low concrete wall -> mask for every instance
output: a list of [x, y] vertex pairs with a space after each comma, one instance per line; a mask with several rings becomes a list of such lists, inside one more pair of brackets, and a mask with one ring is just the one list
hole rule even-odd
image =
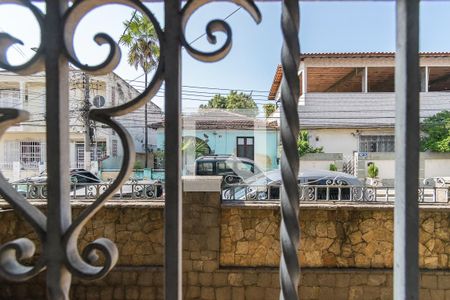
[[[279, 206], [275, 203], [255, 204], [221, 203], [219, 190], [221, 178], [189, 178], [184, 179], [183, 208], [183, 277], [183, 299], [216, 299], [220, 300], [261, 299], [277, 299], [279, 295], [278, 263], [279, 259]], [[299, 256], [302, 266], [302, 275], [299, 290], [302, 299], [392, 299], [392, 207], [375, 205], [316, 205], [301, 205], [300, 220], [302, 235]], [[80, 237], [80, 249], [98, 237], [108, 237], [118, 245], [120, 256], [118, 264], [104, 279], [95, 282], [83, 281], [74, 277], [70, 299], [163, 299], [163, 202], [144, 202], [110, 201], [84, 228]], [[428, 206], [421, 209], [420, 230], [421, 299], [443, 299], [450, 296], [450, 235], [449, 230], [450, 208], [445, 206], [437, 207]], [[25, 283], [10, 283], [0, 280], [0, 299], [43, 299], [45, 294], [44, 281], [45, 273]], [[0, 217], [0, 244], [24, 236], [35, 240], [36, 236], [28, 225], [13, 212], [1, 212]], [[73, 214], [78, 215], [90, 202], [79, 202], [73, 204]]]
[[312, 170], [316, 169], [323, 170], [330, 170], [330, 164], [335, 164], [338, 171], [342, 171], [343, 163], [343, 154], [339, 153], [310, 153], [303, 155], [300, 159], [300, 171], [307, 170]]
[[[378, 153], [367, 153], [367, 157], [358, 157], [358, 170], [357, 175], [359, 178], [363, 178], [367, 177], [368, 162], [373, 162], [379, 169], [379, 178], [389, 183], [393, 183], [393, 179], [395, 178], [395, 153], [385, 153], [382, 152]], [[421, 180], [432, 177], [450, 177], [450, 153], [444, 153], [422, 152], [420, 155], [419, 177]]]

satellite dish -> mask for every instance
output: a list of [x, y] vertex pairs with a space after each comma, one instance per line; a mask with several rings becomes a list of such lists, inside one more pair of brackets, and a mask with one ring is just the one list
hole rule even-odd
[[98, 108], [103, 107], [105, 104], [105, 98], [103, 96], [99, 95], [98, 95], [93, 98], [93, 105]]

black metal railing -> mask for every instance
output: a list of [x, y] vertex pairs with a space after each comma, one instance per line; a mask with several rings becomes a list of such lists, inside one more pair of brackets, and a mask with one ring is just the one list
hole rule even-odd
[[[111, 197], [112, 200], [122, 199], [127, 200], [164, 200], [164, 184], [160, 183], [127, 182], [120, 187]], [[96, 199], [106, 191], [110, 187], [111, 183], [71, 183], [70, 199], [75, 200], [89, 200]], [[46, 200], [48, 196], [48, 188], [46, 183], [35, 183], [27, 182], [25, 183], [11, 183], [12, 187], [27, 200]]]
[[[298, 185], [299, 197], [299, 202], [343, 202], [366, 203], [383, 203], [394, 204], [396, 198], [395, 187], [360, 186], [338, 185]], [[273, 184], [271, 185], [260, 185], [235, 184], [222, 187], [221, 193], [222, 201], [258, 201], [263, 202], [280, 200], [280, 185]], [[450, 192], [448, 187], [430, 186], [423, 186], [418, 188], [418, 202], [425, 204], [448, 204]]]
[[[146, 5], [137, 0], [91, 1], [46, 1], [45, 14], [29, 0], [11, 1], [29, 10], [36, 19], [41, 31], [41, 41], [33, 57], [22, 65], [11, 65], [7, 59], [7, 48], [20, 41], [6, 33], [0, 33], [0, 68], [25, 75], [29, 75], [45, 70], [46, 82], [46, 110], [48, 187], [46, 215], [28, 202], [0, 175], [0, 195], [36, 230], [42, 249], [35, 265], [22, 264], [21, 260], [35, 255], [35, 243], [26, 238], [19, 238], [0, 246], [0, 276], [17, 282], [27, 280], [46, 270], [47, 299], [68, 299], [72, 275], [85, 279], [96, 279], [105, 276], [118, 262], [118, 251], [113, 242], [104, 238], [97, 239], [80, 253], [77, 241], [82, 228], [120, 188], [126, 181], [132, 169], [135, 155], [131, 135], [114, 119], [144, 106], [165, 82], [165, 144], [166, 160], [171, 162], [166, 168], [165, 251], [165, 299], [182, 299], [182, 225], [180, 144], [181, 82], [181, 47], [198, 60], [213, 62], [225, 57], [231, 49], [231, 28], [224, 20], [213, 20], [207, 24], [206, 33], [210, 42], [216, 42], [214, 32], [226, 33], [226, 41], [218, 50], [207, 53], [195, 49], [186, 41], [184, 33], [188, 20], [195, 11], [210, 1], [202, 0], [190, 0], [183, 4], [180, 0], [164, 0], [164, 31]], [[108, 44], [110, 50], [106, 59], [95, 66], [85, 64], [78, 60], [73, 43], [74, 32], [83, 17], [105, 3], [125, 3], [140, 12], [153, 23], [160, 43], [161, 60], [148, 87], [132, 101], [112, 108], [94, 109], [89, 112], [90, 119], [111, 127], [118, 135], [124, 148], [124, 157], [119, 176], [98, 198], [77, 217], [72, 218], [70, 204], [69, 161], [68, 83], [69, 63], [83, 71], [95, 74], [108, 74], [119, 64], [120, 48], [110, 36], [102, 33], [95, 35], [97, 44]], [[419, 85], [420, 81], [418, 48], [419, 40], [419, 0], [397, 0], [396, 97], [396, 183], [394, 246], [394, 299], [418, 299], [419, 289], [418, 240], [418, 202], [410, 200], [421, 196], [418, 187], [419, 154]], [[298, 77], [299, 55], [299, 4], [297, 0], [282, 0], [281, 26], [283, 42], [282, 56], [283, 80], [281, 87], [281, 138], [283, 146], [281, 165], [283, 187], [280, 191], [282, 220], [280, 233], [282, 244], [280, 271], [281, 299], [298, 299], [298, 287], [300, 272], [297, 254], [300, 232], [298, 217], [299, 192], [297, 186], [298, 155], [296, 145], [299, 121], [297, 111], [299, 91]], [[11, 126], [29, 119], [29, 113], [22, 110], [0, 108], [0, 136]], [[233, 0], [242, 7], [258, 22], [262, 19], [260, 13], [252, 0]], [[104, 258], [101, 265], [95, 264], [89, 259], [96, 250]]]

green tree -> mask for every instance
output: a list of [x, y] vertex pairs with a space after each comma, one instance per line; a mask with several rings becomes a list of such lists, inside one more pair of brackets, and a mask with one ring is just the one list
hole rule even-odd
[[240, 110], [249, 110], [251, 115], [255, 115], [258, 113], [256, 104], [251, 95], [245, 94], [241, 92], [231, 91], [228, 95], [224, 96], [220, 95], [216, 95], [204, 105], [200, 105], [200, 109], [219, 109]]
[[267, 104], [263, 105], [263, 107], [265, 115], [266, 118], [270, 117], [270, 115], [276, 111], [276, 105], [274, 104]]
[[159, 60], [160, 50], [156, 31], [149, 19], [143, 16], [138, 13], [134, 12], [130, 20], [124, 22], [125, 30], [120, 39], [120, 43], [128, 47], [129, 49], [127, 58], [129, 65], [134, 66], [136, 70], [140, 67], [146, 75], [156, 67]]
[[[148, 75], [158, 64], [160, 53], [158, 38], [155, 28], [149, 19], [134, 11], [134, 12], [130, 20], [124, 22], [125, 30], [119, 41], [123, 45], [127, 46], [129, 50], [127, 58], [129, 65], [134, 66], [136, 70], [141, 68], [145, 76], [145, 88], [148, 84]], [[148, 163], [148, 106], [146, 102], [144, 113], [145, 117], [144, 124], [145, 166], [147, 169]]]
[[300, 156], [302, 156], [308, 153], [323, 153], [323, 147], [312, 147], [309, 143], [309, 135], [308, 131], [303, 130], [299, 132], [299, 135], [297, 141], [297, 147], [299, 155]]
[[200, 139], [191, 137], [183, 137], [182, 141], [182, 145], [181, 147], [182, 151], [190, 151], [194, 150], [195, 152], [195, 157], [198, 158], [198, 157], [206, 155], [210, 153], [210, 149], [207, 143], [204, 141]]
[[450, 111], [442, 111], [430, 117], [425, 119], [421, 125], [421, 130], [425, 134], [421, 139], [421, 151], [444, 152], [450, 152]]

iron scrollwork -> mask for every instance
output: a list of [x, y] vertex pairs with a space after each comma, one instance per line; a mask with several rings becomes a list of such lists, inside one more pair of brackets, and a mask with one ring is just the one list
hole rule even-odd
[[[226, 35], [226, 39], [222, 46], [217, 50], [209, 52], [205, 52], [195, 49], [186, 41], [185, 34], [187, 24], [190, 18], [194, 13], [198, 9], [204, 5], [211, 2], [210, 0], [191, 0], [186, 3], [182, 11], [182, 33], [181, 40], [182, 44], [190, 55], [198, 60], [206, 62], [215, 62], [221, 60], [230, 52], [232, 45], [232, 31], [230, 25], [223, 20], [215, 19], [209, 22], [206, 27], [206, 31], [207, 39], [210, 44], [216, 44], [217, 40], [215, 34], [217, 32], [221, 32]], [[251, 16], [258, 25], [261, 21], [261, 13], [253, 1], [249, 0], [231, 0], [228, 2], [232, 2], [244, 8]]]
[[[100, 238], [87, 245], [80, 255], [77, 245], [78, 238], [82, 228], [114, 194], [129, 177], [134, 161], [134, 146], [131, 136], [123, 126], [113, 119], [131, 112], [141, 107], [155, 95], [162, 85], [164, 73], [164, 64], [161, 60], [149, 85], [143, 92], [134, 99], [121, 105], [102, 109], [92, 109], [89, 113], [89, 118], [109, 126], [116, 132], [122, 143], [124, 150], [124, 158], [117, 178], [106, 188], [99, 192], [95, 186], [89, 187], [87, 194], [97, 199], [76, 217], [64, 233], [62, 238], [65, 260], [65, 266], [74, 274], [85, 279], [95, 279], [103, 277], [113, 268], [118, 259], [118, 251], [113, 242], [105, 238]], [[118, 65], [121, 56], [120, 49], [111, 37], [103, 33], [96, 34], [94, 38], [98, 45], [108, 44], [110, 48], [107, 58], [100, 64], [92, 66], [81, 63], [78, 59], [74, 50], [73, 39], [74, 33], [79, 23], [85, 15], [97, 7], [108, 4], [123, 4], [135, 9], [148, 18], [153, 24], [158, 37], [161, 55], [164, 55], [164, 34], [158, 22], [154, 16], [140, 1], [130, 0], [119, 0], [103, 1], [76, 1], [66, 11], [63, 17], [64, 22], [63, 51], [69, 62], [81, 70], [91, 74], [100, 75], [109, 73]], [[23, 265], [19, 262], [24, 259], [33, 257], [35, 250], [35, 245], [30, 239], [22, 238], [5, 244], [0, 249], [0, 276], [12, 281], [21, 281], [29, 279], [44, 270], [48, 263], [44, 255], [38, 258], [34, 266]], [[47, 217], [39, 210], [28, 202], [8, 182], [0, 173], [0, 195], [19, 213], [29, 222], [37, 233], [43, 247], [42, 253], [46, 252]], [[43, 70], [46, 57], [42, 41], [34, 56], [26, 63], [16, 66], [9, 64], [6, 55], [9, 47], [16, 43], [23, 43], [7, 33], [0, 33], [0, 67], [19, 74], [29, 75]], [[22, 110], [1, 108], [0, 113], [0, 137], [10, 126], [28, 120], [28, 113]], [[7, 1], [28, 8], [33, 14], [40, 25], [42, 31], [45, 17], [39, 9], [26, 0]], [[96, 252], [100, 252], [104, 258], [102, 266], [92, 265], [99, 257]], [[44, 191], [39, 191], [39, 187], [31, 192], [45, 196]], [[46, 124], [52, 126], [56, 124]]]
[[[48, 60], [55, 59], [55, 55], [63, 56], [65, 60], [61, 66], [67, 67], [67, 61], [82, 71], [96, 75], [102, 75], [113, 71], [120, 61], [121, 55], [119, 45], [106, 33], [97, 33], [93, 40], [99, 45], [109, 45], [109, 52], [105, 60], [97, 65], [83, 64], [76, 55], [73, 40], [75, 31], [79, 23], [90, 11], [107, 4], [121, 4], [133, 8], [149, 19], [154, 26], [159, 41], [160, 59], [152, 80], [142, 93], [132, 100], [114, 107], [93, 109], [89, 110], [89, 119], [106, 125], [116, 132], [121, 141], [124, 151], [123, 161], [117, 177], [105, 190], [92, 192], [96, 199], [75, 218], [63, 227], [61, 243], [58, 249], [63, 249], [63, 265], [69, 272], [84, 279], [97, 279], [106, 275], [114, 266], [118, 259], [118, 250], [113, 242], [105, 238], [99, 238], [86, 246], [80, 254], [77, 244], [81, 230], [85, 225], [120, 188], [128, 179], [134, 163], [134, 146], [131, 136], [123, 126], [114, 119], [136, 110], [156, 95], [165, 78], [165, 35], [154, 15], [140, 0], [121, 0], [73, 1], [70, 7], [51, 2], [46, 15], [28, 0], [0, 0], [0, 4], [5, 3], [13, 3], [29, 9], [37, 20], [41, 30], [41, 43], [34, 56], [22, 65], [10, 65], [7, 59], [7, 50], [14, 44], [23, 42], [6, 33], [0, 33], [0, 68], [24, 75], [28, 75], [43, 71]], [[52, 258], [45, 253], [49, 251], [47, 244], [47, 224], [65, 222], [55, 216], [47, 216], [24, 199], [0, 174], [0, 194], [35, 230], [42, 245], [42, 253], [33, 266], [23, 265], [20, 261], [34, 256], [35, 246], [31, 240], [23, 238], [2, 245], [0, 249], [0, 275], [11, 281], [21, 281], [29, 279], [47, 268]], [[217, 50], [209, 53], [198, 51], [186, 42], [184, 34], [188, 20], [197, 9], [212, 1], [202, 0], [192, 0], [187, 2], [180, 12], [182, 17], [182, 32], [179, 43], [184, 46], [189, 54], [199, 60], [213, 62], [221, 59], [227, 55], [231, 48], [231, 28], [224, 20], [214, 20], [208, 23], [206, 29], [208, 41], [214, 44], [216, 40], [214, 33], [220, 31], [226, 33], [226, 42]], [[28, 120], [28, 113], [22, 110], [1, 108], [0, 113], [0, 137], [10, 126]], [[56, 24], [62, 24], [64, 28], [56, 28], [53, 33], [63, 49], [55, 51], [49, 50], [44, 42], [51, 22], [47, 20], [55, 14], [62, 6], [64, 10], [56, 19]], [[261, 20], [261, 14], [252, 0], [233, 0], [233, 2], [246, 10], [258, 24]], [[68, 283], [46, 283], [54, 285], [48, 288], [50, 298], [62, 296], [67, 299], [71, 276]], [[103, 256], [103, 265], [93, 264], [98, 258], [97, 251]], [[158, 190], [140, 190], [152, 198]], [[47, 120], [47, 126], [59, 126]], [[47, 100], [54, 99], [55, 95], [47, 95]], [[63, 199], [50, 199], [62, 203]], [[64, 209], [71, 209], [64, 206], [60, 205]], [[60, 36], [55, 32], [61, 32]]]

